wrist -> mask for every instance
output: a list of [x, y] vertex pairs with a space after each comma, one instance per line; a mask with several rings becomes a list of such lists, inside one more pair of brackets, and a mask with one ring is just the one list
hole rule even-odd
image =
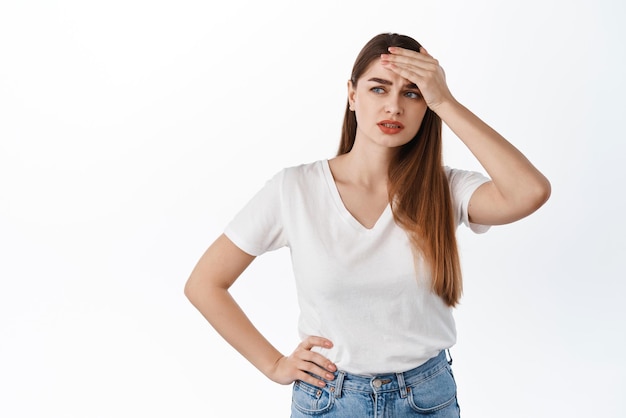
[[279, 353], [277, 357], [270, 361], [263, 367], [259, 369], [263, 374], [271, 380], [275, 381], [276, 371], [277, 371], [281, 361], [286, 357]]
[[459, 110], [462, 106], [454, 97], [450, 96], [450, 97], [435, 104], [429, 105], [430, 109], [434, 112], [443, 120], [445, 120], [447, 116], [453, 114]]

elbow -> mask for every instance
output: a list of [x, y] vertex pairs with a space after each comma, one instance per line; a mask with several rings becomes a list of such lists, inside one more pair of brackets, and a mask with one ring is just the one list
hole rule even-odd
[[514, 222], [524, 218], [532, 214], [544, 205], [550, 197], [551, 193], [551, 184], [544, 176], [531, 184], [526, 183], [522, 189], [507, 204], [508, 210], [502, 211], [508, 215], [503, 216], [497, 224], [504, 224]]
[[542, 206], [547, 202], [551, 195], [551, 184], [547, 178], [543, 177], [542, 179], [535, 188], [535, 192], [534, 193], [536, 205], [537, 209]]
[[524, 202], [523, 206], [527, 207], [526, 212], [526, 216], [534, 212], [544, 205], [547, 202], [551, 195], [551, 185], [547, 178], [543, 177], [538, 181], [531, 187], [529, 187], [528, 191], [523, 200]]
[[227, 291], [227, 288], [223, 288], [222, 286], [213, 284], [211, 281], [200, 275], [192, 274], [184, 285], [184, 295], [192, 305], [199, 309], [206, 304], [223, 291]]
[[194, 300], [195, 300], [198, 293], [198, 287], [196, 281], [195, 282], [193, 275], [192, 277], [191, 275], [185, 284], [184, 289], [184, 294], [187, 299], [193, 304], [195, 305]]

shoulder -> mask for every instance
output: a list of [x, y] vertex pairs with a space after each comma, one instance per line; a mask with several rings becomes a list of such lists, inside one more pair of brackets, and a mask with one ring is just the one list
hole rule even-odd
[[319, 173], [323, 173], [323, 164], [324, 160], [319, 160], [319, 161], [284, 167], [274, 173], [271, 177], [267, 179], [267, 182], [274, 183], [281, 183], [286, 180], [292, 180], [310, 176]]
[[460, 203], [468, 202], [475, 190], [482, 185], [491, 180], [480, 172], [454, 168], [448, 166], [444, 166], [444, 170], [447, 178], [451, 195], [454, 200]]
[[483, 183], [489, 180], [486, 176], [479, 172], [475, 171], [453, 168], [448, 166], [444, 166], [444, 171], [450, 185], [455, 185], [461, 183]]
[[327, 167], [327, 160], [320, 160], [312, 162], [305, 163], [284, 168], [276, 175], [281, 177], [281, 183], [286, 186], [301, 185], [313, 182], [319, 182], [320, 179], [324, 178]]
[[298, 189], [309, 189], [312, 185], [317, 184], [326, 176], [327, 166], [327, 160], [318, 160], [318, 161], [285, 167], [274, 173], [274, 175], [265, 182], [265, 187], [279, 191], [280, 194], [290, 193]]
[[317, 175], [322, 174], [324, 170], [324, 166], [327, 160], [317, 160], [317, 161], [306, 163], [301, 164], [287, 167], [282, 170], [285, 176], [296, 177], [302, 176]]

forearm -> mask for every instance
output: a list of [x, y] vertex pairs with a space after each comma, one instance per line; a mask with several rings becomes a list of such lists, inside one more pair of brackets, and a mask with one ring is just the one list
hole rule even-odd
[[485, 169], [500, 191], [504, 195], [510, 192], [516, 191], [523, 187], [536, 185], [540, 187], [545, 186], [547, 180], [531, 163], [521, 152], [497, 132], [456, 100], [451, 100], [443, 104], [437, 109], [437, 113], [446, 124], [464, 143]]
[[[423, 48], [418, 52], [400, 48], [391, 47], [388, 54], [383, 54], [381, 62], [388, 69], [415, 83], [419, 88], [426, 103], [466, 145], [485, 169], [492, 180], [486, 192], [480, 194], [480, 205], [479, 216], [487, 222], [501, 222], [512, 221], [528, 214], [545, 202], [550, 192], [550, 185], [546, 178], [530, 163], [522, 153], [470, 111], [454, 99], [447, 86], [444, 72], [439, 63]], [[501, 217], [498, 213], [504, 213]]]
[[520, 212], [523, 216], [533, 211], [546, 201], [550, 193], [550, 183], [542, 173], [515, 147], [497, 132], [461, 104], [452, 99], [439, 106], [436, 111], [441, 118], [446, 124], [461, 140], [478, 160], [487, 172], [491, 179], [499, 197], [511, 210], [512, 218], [518, 218]]
[[193, 284], [189, 284], [184, 292], [192, 303], [224, 339], [266, 376], [271, 378], [270, 374], [279, 359], [284, 356], [267, 341], [263, 335], [257, 330], [227, 290], [217, 287], [210, 287], [194, 288]]

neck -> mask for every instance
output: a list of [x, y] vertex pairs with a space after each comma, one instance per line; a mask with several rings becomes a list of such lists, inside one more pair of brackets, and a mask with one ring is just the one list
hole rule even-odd
[[394, 154], [394, 150], [386, 147], [367, 147], [359, 145], [359, 141], [356, 141], [350, 152], [341, 156], [347, 170], [343, 173], [349, 174], [352, 182], [356, 183], [368, 188], [374, 188], [383, 187], [386, 189], [388, 178], [388, 173], [389, 165]]

